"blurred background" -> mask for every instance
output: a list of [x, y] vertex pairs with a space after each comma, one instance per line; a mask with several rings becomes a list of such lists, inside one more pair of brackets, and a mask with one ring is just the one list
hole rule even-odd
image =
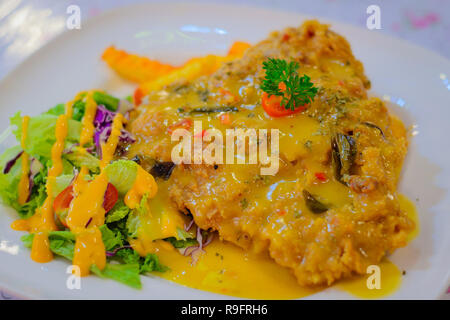
[[[321, 17], [360, 26], [365, 28], [368, 15], [365, 10], [371, 5], [379, 5], [381, 13], [381, 29], [373, 32], [381, 32], [403, 39], [434, 51], [445, 57], [450, 59], [450, 0], [304, 0], [202, 0], [206, 2], [219, 2], [235, 4], [260, 6]], [[0, 79], [27, 57], [53, 38], [67, 29], [66, 22], [68, 17], [67, 8], [71, 5], [78, 5], [81, 10], [81, 21], [92, 19], [106, 10], [135, 3], [152, 2], [152, 0], [18, 0], [0, 0]], [[183, 2], [203, 2], [195, 0]]]

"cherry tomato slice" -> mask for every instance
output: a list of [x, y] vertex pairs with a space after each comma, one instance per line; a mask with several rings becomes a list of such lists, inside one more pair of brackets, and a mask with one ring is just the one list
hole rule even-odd
[[304, 110], [305, 110], [306, 106], [301, 106], [294, 109], [296, 110], [287, 109], [283, 106], [281, 106], [281, 103], [282, 97], [273, 95], [269, 96], [265, 91], [262, 96], [262, 106], [265, 111], [269, 116], [274, 117], [282, 117], [298, 113]]
[[67, 186], [62, 192], [60, 192], [54, 200], [53, 205], [54, 212], [57, 212], [62, 211], [68, 208], [69, 208], [71, 202], [73, 198], [73, 189], [72, 185]]
[[323, 182], [327, 181], [327, 175], [323, 172], [316, 172], [315, 175], [315, 177], [319, 180]]
[[142, 102], [142, 100], [145, 95], [142, 89], [138, 87], [135, 91], [134, 94], [134, 102], [135, 106], [139, 106]]
[[118, 199], [118, 192], [116, 188], [110, 183], [108, 183], [104, 198], [103, 206], [105, 210], [105, 213], [109, 212], [114, 206], [116, 203]]
[[[53, 205], [54, 212], [58, 212], [63, 211], [69, 208], [70, 204], [73, 199], [73, 187], [74, 186], [70, 185], [63, 190], [54, 200]], [[103, 206], [105, 210], [105, 213], [111, 210], [114, 206], [118, 199], [118, 192], [116, 188], [110, 183], [108, 183], [104, 198]]]

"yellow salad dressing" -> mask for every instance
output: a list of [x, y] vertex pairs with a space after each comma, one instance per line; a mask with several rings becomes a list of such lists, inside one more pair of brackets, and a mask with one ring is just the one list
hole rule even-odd
[[[54, 220], [53, 203], [53, 189], [56, 177], [62, 173], [62, 164], [61, 155], [64, 148], [64, 143], [68, 130], [68, 122], [66, 114], [58, 116], [55, 128], [55, 133], [56, 141], [52, 147], [51, 154], [52, 166], [49, 168], [46, 186], [47, 196], [42, 206], [38, 208], [33, 216], [26, 220], [22, 219], [14, 222], [11, 227], [16, 230], [25, 230], [35, 234], [34, 235], [31, 252], [31, 257], [34, 261], [42, 263], [52, 261], [53, 255], [50, 249], [48, 235], [49, 231], [58, 230]], [[72, 106], [69, 102], [65, 108], [71, 113]]]
[[[85, 167], [81, 167], [80, 176], [75, 180], [74, 188], [76, 197], [71, 203], [67, 217], [67, 224], [76, 237], [74, 252], [73, 264], [79, 267], [81, 276], [85, 276], [89, 274], [90, 266], [95, 265], [101, 270], [106, 266], [106, 255], [101, 233], [98, 227], [104, 224], [105, 214], [105, 210], [103, 207], [104, 197], [108, 183], [108, 179], [103, 170], [112, 158], [117, 146], [123, 119], [122, 114], [117, 114], [114, 119], [111, 133], [107, 141], [102, 147], [101, 173], [90, 182], [86, 183], [84, 178], [88, 171]], [[83, 124], [80, 142], [81, 147], [92, 139], [94, 129], [93, 122], [97, 105], [92, 97], [92, 92], [89, 92], [86, 99], [86, 111], [82, 122]]]
[[24, 150], [20, 158], [21, 160], [21, 176], [18, 187], [18, 201], [20, 205], [23, 205], [27, 200], [29, 196], [31, 190], [29, 190], [29, 177], [30, 171], [29, 156], [25, 151], [25, 147], [27, 136], [27, 132], [30, 116], [24, 116], [22, 120], [22, 125], [21, 146], [23, 150]]

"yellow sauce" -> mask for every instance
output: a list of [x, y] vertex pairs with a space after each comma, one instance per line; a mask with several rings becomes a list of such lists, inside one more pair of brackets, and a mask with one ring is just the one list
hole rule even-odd
[[294, 299], [304, 297], [319, 291], [324, 288], [303, 288], [298, 285], [294, 276], [289, 270], [278, 265], [269, 256], [259, 255], [254, 255], [247, 253], [242, 249], [232, 244], [218, 240], [214, 240], [201, 255], [196, 265], [192, 265], [192, 258], [183, 256], [175, 249], [169, 250], [159, 250], [158, 255], [162, 263], [170, 267], [170, 271], [155, 274], [171, 281], [193, 288], [211, 292], [245, 298], [262, 299]]
[[377, 265], [380, 269], [380, 288], [369, 289], [367, 282], [372, 273], [364, 276], [357, 276], [339, 281], [335, 287], [357, 297], [365, 299], [376, 299], [385, 297], [395, 292], [400, 287], [401, 281], [401, 272], [393, 263], [386, 259], [384, 259]]
[[[98, 226], [104, 224], [104, 212], [103, 205], [104, 195], [108, 182], [105, 174], [101, 174], [89, 184], [84, 179], [89, 170], [83, 167], [75, 182], [74, 190], [77, 196], [71, 205], [68, 217], [68, 224], [77, 236], [74, 255], [74, 263], [80, 267], [82, 275], [88, 274], [90, 265], [95, 263], [101, 270], [106, 264], [105, 250]], [[54, 221], [53, 204], [53, 189], [56, 177], [62, 173], [63, 167], [61, 155], [63, 151], [68, 130], [68, 121], [72, 116], [74, 103], [81, 98], [84, 92], [80, 92], [74, 99], [66, 104], [66, 111], [64, 115], [59, 116], [56, 123], [55, 132], [56, 141], [52, 147], [51, 154], [52, 166], [49, 170], [46, 187], [47, 197], [43, 204], [30, 219], [14, 221], [12, 228], [16, 230], [25, 230], [35, 234], [33, 241], [31, 252], [32, 259], [37, 262], [47, 262], [54, 258], [49, 246], [48, 231], [58, 230]], [[80, 139], [80, 147], [81, 151], [85, 150], [83, 146], [91, 140], [94, 132], [93, 122], [96, 110], [96, 104], [92, 97], [92, 92], [88, 92], [86, 99], [86, 107]], [[106, 146], [103, 150], [106, 158], [111, 160], [115, 150], [122, 125], [122, 116], [118, 115], [114, 120], [112, 132]], [[26, 138], [26, 130], [29, 118], [24, 118], [22, 140], [23, 145]], [[19, 194], [25, 194], [24, 187], [20, 187]], [[26, 169], [22, 163], [23, 171]], [[91, 217], [92, 221], [88, 222]], [[85, 228], [90, 225], [89, 229]]]
[[80, 171], [74, 181], [73, 186], [73, 192], [75, 197], [79, 195], [82, 190], [87, 186], [88, 182], [85, 178], [86, 176], [89, 172], [87, 167], [83, 166], [80, 169]]
[[[291, 271], [277, 264], [269, 256], [252, 254], [230, 243], [215, 239], [200, 256], [196, 265], [192, 264], [192, 259], [181, 255], [176, 249], [167, 247], [167, 243], [156, 241], [150, 245], [135, 240], [131, 241], [132, 247], [142, 255], [149, 253], [156, 253], [163, 264], [169, 266], [170, 270], [163, 273], [153, 273], [156, 275], [179, 284], [193, 288], [210, 292], [244, 298], [259, 299], [297, 299], [308, 296], [326, 289], [326, 287], [309, 288], [300, 286]], [[371, 274], [357, 276], [339, 281], [333, 288], [344, 291], [359, 298], [372, 299], [385, 297], [395, 292], [401, 284], [401, 273], [397, 267], [387, 259], [383, 259], [378, 265], [380, 269], [381, 289], [368, 289], [367, 280]]]
[[[117, 114], [113, 120], [111, 133], [106, 143], [102, 145], [101, 173], [90, 182], [85, 179], [90, 170], [83, 166], [74, 182], [73, 189], [75, 197], [70, 206], [67, 218], [67, 225], [76, 236], [73, 264], [79, 266], [81, 276], [88, 275], [91, 265], [95, 264], [100, 270], [106, 266], [106, 255], [101, 233], [98, 227], [104, 224], [105, 212], [103, 206], [104, 196], [108, 183], [107, 175], [103, 171], [113, 158], [118, 143], [124, 120], [122, 114]], [[66, 104], [66, 113], [58, 117], [55, 129], [56, 140], [51, 151], [52, 166], [49, 170], [46, 187], [47, 191], [47, 197], [42, 207], [37, 209], [36, 213], [28, 219], [17, 220], [11, 225], [13, 229], [28, 231], [35, 234], [30, 255], [35, 262], [47, 262], [53, 259], [47, 232], [58, 229], [54, 221], [53, 202], [53, 190], [56, 177], [62, 173], [63, 166], [61, 157], [68, 131], [68, 121], [71, 117], [73, 112], [73, 104], [86, 93], [81, 92], [71, 101]], [[125, 197], [125, 201], [135, 208], [140, 202], [143, 195], [147, 194], [150, 199], [157, 193], [157, 186], [152, 176], [146, 172], [139, 166], [135, 183]], [[89, 91], [86, 96], [85, 114], [82, 120], [82, 130], [80, 136], [80, 143], [79, 152], [86, 152], [84, 145], [91, 141], [95, 129], [93, 123], [97, 107], [96, 103], [93, 98], [93, 92]], [[19, 186], [19, 202], [25, 203], [29, 193], [28, 186], [28, 178], [29, 170], [28, 155], [24, 152], [22, 158], [22, 177]], [[21, 148], [25, 147], [29, 117], [23, 117]]]
[[[177, 226], [181, 225], [184, 219], [176, 211], [173, 215], [167, 207], [170, 202], [164, 188], [149, 204], [149, 211], [138, 239], [129, 241], [133, 248], [142, 255], [149, 253], [157, 253], [162, 263], [170, 267], [170, 271], [157, 274], [164, 278], [189, 287], [216, 293], [246, 298], [265, 299], [293, 299], [307, 296], [323, 289], [323, 287], [315, 289], [300, 287], [295, 278], [289, 270], [276, 264], [270, 257], [247, 252], [232, 244], [215, 239], [201, 255], [197, 264], [193, 265], [191, 257], [183, 256], [169, 244], [158, 239], [174, 235]], [[83, 178], [89, 173], [87, 168], [83, 167], [74, 184], [75, 198], [72, 202], [67, 219], [68, 225], [76, 236], [76, 240], [73, 264], [79, 266], [82, 276], [89, 274], [89, 267], [94, 264], [102, 270], [106, 263], [105, 248], [98, 227], [104, 224], [105, 213], [103, 207], [104, 195], [108, 182], [106, 174], [102, 172], [90, 183]], [[53, 205], [52, 189], [54, 180], [62, 171], [61, 155], [67, 133], [67, 121], [71, 116], [73, 103], [79, 96], [67, 104], [66, 114], [58, 118], [55, 131], [56, 141], [52, 149], [52, 166], [49, 171], [47, 186], [47, 197], [44, 204], [31, 219], [15, 221], [12, 226], [17, 230], [27, 230], [35, 234], [31, 254], [34, 261], [46, 262], [52, 259], [47, 232], [56, 229], [53, 219]], [[361, 298], [375, 298], [384, 297], [394, 292], [401, 282], [401, 274], [397, 267], [386, 259], [378, 264], [381, 271], [381, 289], [368, 289], [366, 275], [340, 281], [334, 287]], [[303, 126], [292, 127], [291, 119], [279, 119], [272, 122], [273, 127], [281, 127], [287, 132], [295, 130], [295, 135], [303, 139], [292, 139], [292, 134], [281, 134], [280, 144], [291, 145], [297, 140], [298, 148], [283, 148], [286, 159], [295, 159], [299, 152], [308, 152], [302, 147], [307, 139], [329, 139], [321, 136], [310, 137], [306, 134], [316, 130], [317, 125], [312, 119], [300, 116]], [[300, 191], [298, 184], [289, 172], [285, 177], [280, 175], [276, 181], [272, 181], [248, 199], [250, 206], [270, 206], [274, 199], [281, 199], [290, 202], [289, 198], [284, 199], [285, 195]], [[352, 196], [348, 189], [335, 181], [317, 183], [313, 181], [314, 172], [326, 171], [326, 167], [304, 161], [305, 165], [313, 175], [306, 177], [309, 183], [309, 190], [316, 195], [340, 206], [350, 202]], [[126, 205], [131, 208], [136, 208], [146, 193], [150, 199], [155, 196], [158, 188], [152, 176], [139, 166], [134, 186], [129, 190], [124, 199]], [[124, 119], [118, 113], [113, 122], [112, 131], [108, 140], [102, 147], [101, 169], [105, 168], [113, 158]], [[93, 122], [96, 106], [89, 92], [86, 98], [86, 109], [80, 141], [80, 149], [93, 138]], [[410, 240], [418, 234], [418, 219], [414, 204], [401, 194], [399, 200], [401, 208], [416, 224], [416, 231], [410, 236]], [[22, 140], [26, 133], [26, 125], [23, 126]], [[307, 211], [301, 202], [299, 210]], [[319, 159], [322, 152], [314, 152]], [[154, 237], [158, 230], [163, 235]], [[232, 175], [224, 170], [224, 175]], [[239, 180], [234, 174], [232, 179]], [[22, 162], [22, 171], [26, 171]], [[240, 118], [236, 117], [235, 121], [239, 122]], [[250, 175], [244, 174], [245, 179]]]
[[21, 176], [18, 187], [18, 203], [21, 205], [25, 204], [28, 198], [30, 193], [29, 186], [29, 173], [30, 175], [29, 157], [25, 150], [25, 144], [27, 137], [27, 132], [30, 116], [24, 116], [22, 120], [22, 125], [21, 146], [24, 151], [21, 156]]
[[[77, 178], [75, 184], [76, 196], [70, 206], [67, 218], [67, 223], [72, 232], [76, 235], [76, 240], [74, 252], [73, 264], [80, 268], [80, 276], [88, 276], [91, 265], [95, 265], [102, 270], [106, 264], [106, 259], [105, 248], [102, 239], [101, 233], [98, 227], [104, 224], [105, 214], [105, 210], [103, 207], [104, 197], [108, 183], [108, 179], [106, 174], [103, 170], [112, 158], [116, 149], [122, 126], [122, 122], [123, 118], [121, 114], [117, 114], [114, 119], [110, 136], [105, 144], [102, 145], [102, 150], [101, 173], [88, 183], [84, 183], [84, 177], [87, 172], [87, 168], [82, 168], [82, 176]], [[84, 141], [85, 144], [92, 136], [93, 131], [86, 129]], [[91, 104], [87, 109], [94, 109], [95, 104], [88, 93], [87, 104]], [[93, 115], [91, 119], [93, 122]]]
[[[367, 279], [371, 274], [364, 276], [357, 276], [339, 281], [335, 287], [359, 298], [370, 299], [382, 298], [388, 296], [396, 291], [401, 286], [401, 272], [394, 263], [385, 258], [377, 265], [380, 269], [381, 283], [381, 289], [369, 289], [367, 285]], [[398, 199], [401, 211], [406, 212], [407, 216], [414, 222], [415, 226], [414, 230], [408, 235], [408, 241], [412, 241], [418, 234], [420, 229], [419, 226], [418, 212], [414, 204], [409, 198], [402, 194], [398, 194]]]
[[[12, 228], [16, 230], [26, 230], [35, 234], [31, 250], [31, 258], [36, 262], [44, 263], [52, 260], [53, 256], [52, 252], [50, 250], [48, 235], [48, 231], [58, 230], [54, 220], [53, 203], [53, 189], [56, 177], [62, 173], [63, 168], [61, 156], [64, 146], [64, 142], [67, 135], [68, 128], [68, 119], [66, 115], [62, 115], [58, 117], [56, 124], [55, 133], [56, 141], [52, 147], [51, 154], [52, 165], [49, 170], [46, 186], [47, 197], [42, 206], [36, 210], [36, 212], [33, 216], [26, 220], [20, 220], [13, 223]], [[72, 107], [71, 105], [66, 107], [70, 111]]]
[[100, 173], [95, 179], [88, 183], [85, 187], [72, 202], [67, 217], [67, 223], [70, 229], [75, 232], [79, 228], [85, 228], [91, 218], [92, 218], [88, 226], [99, 226], [104, 224], [104, 214], [105, 214], [103, 206], [105, 192], [107, 187], [108, 181], [107, 177], [105, 173]]
[[123, 118], [122, 114], [118, 113], [114, 118], [111, 130], [111, 134], [106, 143], [101, 146], [102, 150], [102, 159], [100, 165], [101, 170], [110, 163], [112, 159], [118, 143], [119, 138], [123, 125], [124, 118]]
[[[240, 230], [253, 234], [261, 233], [263, 240], [270, 239], [272, 244], [278, 241], [282, 243], [280, 234], [286, 235], [298, 233], [300, 223], [307, 223], [312, 219], [296, 220], [297, 216], [309, 217], [313, 215], [304, 203], [294, 201], [306, 188], [326, 204], [339, 208], [350, 204], [355, 198], [352, 192], [334, 179], [327, 163], [329, 156], [329, 145], [332, 132], [324, 131], [323, 119], [319, 121], [305, 114], [277, 119], [269, 119], [261, 108], [253, 109], [261, 97], [254, 86], [255, 74], [238, 81], [232, 77], [215, 86], [230, 89], [229, 94], [215, 93], [218, 104], [238, 102], [241, 97], [247, 110], [231, 115], [228, 124], [209, 114], [193, 115], [192, 120], [200, 120], [207, 124], [206, 128], [214, 127], [222, 131], [230, 127], [276, 128], [280, 130], [280, 151], [285, 171], [274, 178], [255, 180], [255, 167], [246, 166], [242, 171], [231, 170], [229, 166], [216, 175], [217, 179], [213, 183], [226, 186], [229, 190], [239, 190], [239, 186], [257, 184], [254, 192], [247, 195], [244, 202], [250, 218]], [[175, 235], [185, 218], [174, 208], [169, 208], [171, 202], [165, 188], [150, 202], [143, 218], [137, 239], [130, 240], [130, 244], [139, 254], [156, 253], [164, 264], [172, 269], [158, 276], [194, 288], [217, 293], [247, 298], [266, 299], [290, 299], [303, 297], [322, 290], [300, 287], [291, 271], [277, 264], [267, 255], [246, 251], [230, 243], [215, 239], [200, 255], [197, 263], [193, 264], [191, 258], [183, 256], [168, 243], [159, 239]], [[99, 227], [104, 224], [105, 212], [103, 205], [108, 179], [103, 169], [112, 161], [124, 120], [120, 113], [114, 118], [110, 138], [102, 146], [101, 173], [89, 182], [85, 178], [90, 171], [83, 166], [74, 184], [75, 197], [70, 206], [66, 224], [76, 236], [73, 264], [80, 267], [81, 275], [87, 275], [93, 263], [102, 270], [106, 263], [105, 249]], [[14, 228], [27, 230], [35, 234], [31, 255], [34, 261], [45, 262], [52, 259], [47, 232], [56, 228], [53, 218], [53, 186], [56, 178], [62, 171], [61, 154], [67, 132], [68, 121], [72, 116], [72, 105], [84, 92], [66, 105], [66, 114], [59, 117], [55, 131], [56, 141], [52, 149], [52, 163], [47, 182], [47, 199], [31, 219], [15, 221]], [[158, 136], [151, 131], [151, 123], [173, 123], [180, 120], [175, 110], [186, 105], [202, 106], [200, 94], [192, 92], [185, 95], [178, 93], [157, 108], [153, 106], [134, 131], [147, 139], [141, 139], [145, 146], [133, 145], [130, 150], [142, 148], [149, 158], [158, 159], [152, 152], [162, 149], [152, 147], [156, 145], [170, 146], [165, 130], [154, 131], [164, 133]], [[360, 67], [354, 68], [355, 60], [350, 54], [345, 65], [341, 61], [319, 55], [315, 57], [317, 66], [305, 66], [302, 70], [324, 87], [332, 87], [332, 81], [347, 82], [354, 85], [342, 86], [346, 96], [364, 97], [362, 82], [365, 78]], [[335, 287], [362, 298], [374, 298], [386, 296], [395, 290], [400, 284], [400, 271], [391, 263], [384, 259], [379, 265], [381, 272], [381, 289], [367, 289], [367, 276], [360, 276], [338, 282]], [[141, 200], [146, 194], [150, 199], [155, 196], [158, 188], [152, 176], [138, 166], [136, 180], [124, 199], [126, 205], [133, 209], [141, 205]], [[84, 145], [91, 141], [94, 130], [93, 122], [97, 106], [90, 91], [86, 96], [86, 106], [80, 138], [80, 151], [85, 152]], [[29, 171], [28, 156], [22, 155], [22, 176], [19, 193], [19, 204], [30, 194], [24, 181]], [[412, 203], [404, 197], [399, 196], [401, 209], [408, 212], [408, 216], [417, 222], [417, 213]], [[224, 191], [217, 188], [217, 192], [200, 196], [196, 200], [195, 206], [206, 206], [213, 196], [220, 200]], [[172, 111], [164, 121], [158, 121], [158, 114], [154, 111]], [[311, 227], [326, 223], [322, 217], [316, 217]], [[24, 142], [28, 120], [24, 118], [22, 138]], [[269, 227], [256, 231], [263, 226], [255, 217], [268, 222]], [[171, 79], [165, 78], [165, 85], [179, 79], [180, 73]], [[317, 180], [316, 173], [320, 173], [327, 178]], [[393, 124], [394, 135], [403, 136], [398, 131]], [[311, 243], [315, 238], [306, 238], [303, 243]], [[332, 77], [321, 77], [327, 72]], [[294, 216], [285, 220], [287, 214]], [[269, 215], [263, 208], [268, 208]]]
[[81, 231], [76, 232], [76, 241], [74, 251], [73, 265], [79, 266], [80, 270], [80, 276], [85, 276], [89, 275], [91, 265], [95, 265], [101, 270], [103, 270], [106, 264], [105, 247], [102, 240], [102, 235], [100, 231], [97, 226], [93, 226], [93, 227], [80, 230]]
[[[92, 96], [92, 92], [89, 92], [86, 97], [85, 112], [82, 121], [82, 130], [80, 136], [80, 146], [83, 147], [86, 143], [90, 142], [93, 136], [94, 132], [94, 124], [93, 124], [97, 108], [97, 105], [95, 101]], [[81, 150], [85, 150], [84, 148]]]
[[[97, 108], [97, 104], [93, 98], [93, 92], [91, 91], [87, 94], [86, 98], [85, 113], [82, 120], [82, 130], [80, 136], [80, 145], [77, 150], [82, 153], [86, 152], [84, 145], [90, 142], [93, 136], [95, 129], [93, 123], [95, 116]], [[74, 182], [73, 186], [73, 190], [75, 198], [87, 184], [88, 182], [85, 178], [89, 171], [86, 166], [82, 166]]]
[[414, 230], [408, 235], [408, 240], [409, 242], [413, 240], [413, 239], [417, 237], [420, 231], [420, 227], [418, 213], [414, 203], [407, 197], [403, 194], [399, 194], [398, 197], [399, 204], [402, 211], [406, 212], [408, 217], [409, 218], [414, 222], [415, 226]]
[[[308, 288], [299, 286], [296, 279], [288, 269], [276, 264], [274, 260], [266, 255], [249, 253], [230, 243], [216, 239], [200, 254], [197, 264], [192, 264], [192, 258], [183, 256], [169, 244], [163, 241], [153, 241], [147, 237], [145, 232], [137, 239], [129, 241], [133, 249], [143, 256], [149, 253], [156, 253], [163, 264], [169, 266], [170, 270], [164, 273], [154, 273], [158, 276], [185, 286], [201, 290], [244, 298], [265, 299], [298, 299], [319, 292], [327, 287]], [[368, 289], [368, 279], [373, 275], [373, 271], [369, 271], [367, 275], [356, 275], [350, 278], [338, 281], [332, 288], [344, 291], [359, 298], [368, 299], [383, 298], [395, 292], [401, 286], [401, 271], [391, 262], [385, 258], [377, 265], [380, 269], [380, 288]], [[417, 217], [417, 212], [412, 202], [401, 194], [399, 198], [402, 210], [406, 212], [409, 217]], [[161, 188], [161, 192], [149, 203], [151, 204], [163, 194], [165, 189]], [[339, 186], [330, 185], [324, 188], [335, 188], [339, 189]], [[277, 188], [272, 188], [274, 194]]]
[[151, 175], [139, 166], [137, 170], [138, 170], [135, 181], [132, 187], [125, 196], [124, 201], [127, 206], [132, 209], [138, 206], [143, 195], [148, 194], [148, 198], [152, 198], [155, 196], [158, 189], [155, 181], [152, 175]]

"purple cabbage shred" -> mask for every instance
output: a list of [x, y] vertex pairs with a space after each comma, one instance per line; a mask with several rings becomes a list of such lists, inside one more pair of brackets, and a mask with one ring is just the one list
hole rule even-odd
[[[111, 133], [112, 125], [114, 117], [117, 113], [111, 111], [107, 109], [102, 105], [98, 105], [96, 113], [94, 120], [94, 125], [95, 129], [94, 140], [97, 154], [101, 160], [102, 156], [101, 145], [106, 142], [109, 137]], [[119, 138], [119, 142], [125, 144], [130, 144], [136, 141], [134, 137], [129, 132], [122, 128]]]

